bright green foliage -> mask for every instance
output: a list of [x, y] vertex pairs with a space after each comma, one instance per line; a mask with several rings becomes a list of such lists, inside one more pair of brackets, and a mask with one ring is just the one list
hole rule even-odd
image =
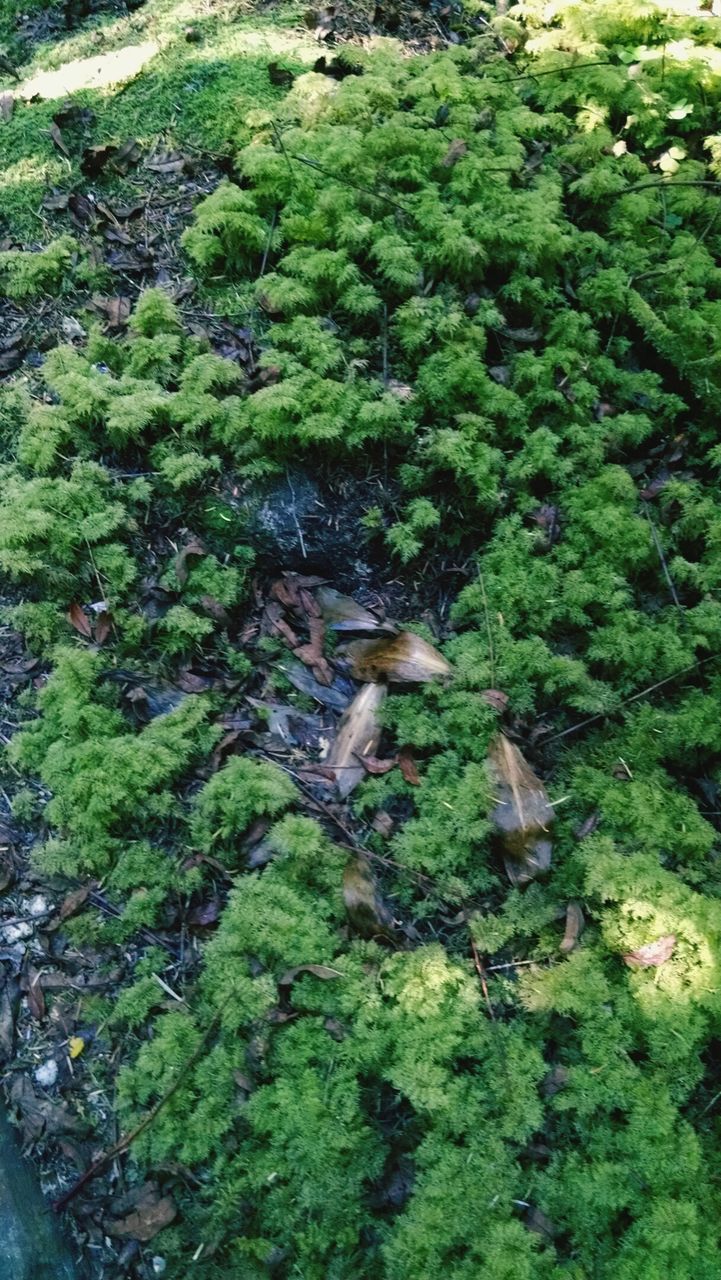
[[76, 250], [76, 244], [69, 236], [63, 236], [39, 252], [27, 252], [20, 250], [7, 250], [0, 253], [0, 292], [15, 300], [23, 300], [38, 294], [58, 292], [63, 284], [68, 273]]
[[[63, 874], [101, 874], [124, 912], [116, 937], [159, 919], [164, 904], [203, 889], [206, 865], [229, 870], [234, 884], [185, 1006], [159, 1014], [154, 955], [120, 999], [115, 1018], [141, 1037], [118, 1082], [124, 1126], [183, 1081], [134, 1148], [143, 1168], [188, 1164], [196, 1177], [164, 1246], [169, 1277], [335, 1280], [716, 1280], [721, 1273], [717, 1064], [721, 976], [719, 837], [721, 515], [718, 432], [721, 227], [716, 189], [721, 62], [717, 19], [624, 0], [559, 4], [555, 22], [531, 0], [488, 22], [519, 54], [501, 58], [495, 34], [437, 56], [399, 59], [386, 49], [361, 57], [361, 76], [300, 77], [274, 124], [257, 112], [255, 140], [240, 152], [242, 186], [225, 183], [201, 207], [184, 243], [208, 285], [224, 269], [263, 328], [265, 378], [249, 393], [239, 370], [185, 335], [162, 293], [141, 300], [128, 342], [53, 352], [44, 369], [52, 403], [29, 407], [15, 391], [0, 402], [4, 464], [0, 556], [31, 597], [14, 615], [45, 645], [72, 600], [95, 601], [98, 575], [116, 614], [122, 662], [219, 660], [242, 678], [250, 667], [223, 615], [242, 604], [248, 553], [219, 535], [208, 495], [219, 470], [254, 475], [320, 456], [353, 473], [384, 468], [394, 503], [370, 509], [364, 528], [421, 583], [422, 553], [445, 577], [436, 599], [450, 601], [452, 682], [391, 694], [383, 707], [388, 746], [412, 746], [422, 780], [412, 788], [398, 770], [363, 782], [354, 805], [359, 824], [383, 808], [397, 820], [389, 840], [363, 826], [390, 909], [411, 928], [395, 948], [359, 939], [346, 921], [341, 886], [348, 852], [299, 811], [304, 799], [284, 772], [249, 752], [196, 779], [222, 730], [211, 721], [222, 698], [188, 695], [176, 710], [132, 725], [104, 656], [64, 647], [39, 702], [41, 714], [12, 745], [14, 763], [39, 774], [53, 794], [42, 864]], [[510, 725], [544, 779], [556, 811], [552, 874], [522, 892], [508, 888], [487, 817], [495, 801], [485, 758], [500, 721], [487, 690], [507, 693]], [[145, 575], [143, 533], [149, 510], [173, 531], [192, 528], [209, 546], [179, 577], [169, 553], [161, 581], [173, 600], [158, 623], [140, 614], [134, 584]], [[247, 870], [244, 838], [258, 818], [269, 824], [264, 870]], [[672, 952], [660, 967], [632, 968], [623, 957], [672, 934]], [[586, 927], [570, 955], [559, 950], [567, 902], [582, 903]], [[279, 982], [296, 965], [330, 966], [337, 977], [304, 972]], [[468, 931], [486, 968], [490, 1019]], [[529, 1207], [548, 1216], [548, 1232], [530, 1231]], [[600, 828], [583, 840], [574, 833], [594, 813]]]

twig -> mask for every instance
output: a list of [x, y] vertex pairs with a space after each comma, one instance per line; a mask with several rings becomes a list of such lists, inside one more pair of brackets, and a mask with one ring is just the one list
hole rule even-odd
[[[621, 701], [613, 711], [599, 713], [587, 718], [582, 721], [563, 730], [544, 738], [546, 744], [572, 734], [589, 725], [608, 718], [617, 713], [624, 707], [646, 696], [669, 683], [719, 658], [721, 654], [717, 653], [695, 662], [690, 665]], [[543, 729], [537, 737], [542, 737]]]
[[275, 230], [277, 218], [277, 206], [273, 210], [267, 239], [259, 273], [259, 279], [263, 276], [265, 272]]
[[387, 390], [389, 378], [388, 351], [388, 311], [387, 306], [384, 302], [383, 309], [382, 332], [382, 356], [383, 386]]
[[674, 603], [679, 610], [683, 610], [676, 591], [659, 537], [648, 507], [648, 503], [644, 502], [644, 510], [650, 526], [652, 536], [666, 582], [668, 586]]
[[481, 590], [488, 641], [491, 676], [491, 682], [494, 687], [496, 678], [495, 673], [495, 652], [489, 613], [483, 574], [479, 566], [478, 573], [479, 583]]
[[495, 1022], [495, 1016], [489, 994], [485, 970], [478, 951], [472, 931], [471, 922], [466, 912], [464, 912], [469, 935], [470, 942], [474, 965], [479, 978], [480, 983], [490, 1018]]
[[210, 1023], [196, 1049], [181, 1067], [173, 1083], [135, 1128], [98, 1157], [67, 1191], [52, 1204], [53, 1212], [60, 1213], [80, 1191], [118, 1157], [126, 1152], [132, 1144], [154, 1121], [160, 1112], [177, 1092], [187, 1075], [198, 1062], [212, 1037], [218, 1029], [224, 1009], [234, 992], [230, 992]]
[[618, 191], [608, 193], [611, 198], [616, 198], [631, 193], [649, 189], [657, 189], [665, 191], [681, 186], [721, 188], [721, 181], [716, 180], [690, 179], [673, 181], [669, 179], [660, 179], [640, 183], [626, 187]]

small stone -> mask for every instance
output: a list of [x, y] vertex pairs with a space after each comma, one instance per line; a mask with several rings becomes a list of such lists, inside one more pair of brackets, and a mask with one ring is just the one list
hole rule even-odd
[[31, 923], [27, 921], [22, 921], [15, 924], [11, 923], [4, 927], [0, 934], [2, 941], [8, 944], [12, 944], [27, 940], [32, 936], [34, 931]]
[[42, 894], [37, 894], [32, 897], [27, 904], [26, 909], [28, 914], [35, 918], [39, 918], [48, 914], [50, 909], [47, 899]]
[[37, 1084], [46, 1089], [50, 1088], [56, 1083], [58, 1076], [58, 1064], [54, 1058], [50, 1058], [40, 1065], [33, 1074]]
[[159, 1255], [155, 1255], [152, 1259], [152, 1265], [153, 1271], [156, 1276], [160, 1276], [164, 1274], [167, 1268], [167, 1262], [165, 1258]]
[[62, 317], [61, 327], [64, 337], [69, 341], [84, 339], [87, 335], [85, 330], [76, 318], [71, 316]]

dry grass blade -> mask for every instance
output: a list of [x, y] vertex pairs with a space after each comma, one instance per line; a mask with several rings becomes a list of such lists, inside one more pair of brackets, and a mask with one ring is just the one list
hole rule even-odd
[[552, 846], [548, 831], [555, 816], [542, 783], [531, 769], [521, 752], [502, 733], [492, 741], [489, 751], [488, 765], [496, 803], [489, 818], [500, 834], [506, 872], [513, 886], [521, 886], [547, 872], [550, 866]]
[[377, 684], [367, 684], [356, 696], [346, 710], [340, 720], [337, 735], [325, 762], [328, 767], [334, 771], [339, 795], [345, 799], [365, 775], [366, 770], [360, 757], [375, 755], [380, 741], [381, 733], [379, 711], [387, 692], [385, 687]]
[[353, 641], [345, 647], [345, 656], [350, 664], [351, 673], [355, 679], [377, 682], [386, 680], [401, 683], [417, 683], [450, 676], [453, 672], [450, 665], [439, 651], [416, 634], [402, 630], [396, 635], [386, 639]]

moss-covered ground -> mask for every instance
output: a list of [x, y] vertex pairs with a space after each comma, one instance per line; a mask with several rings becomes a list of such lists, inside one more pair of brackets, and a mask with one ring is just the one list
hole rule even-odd
[[[426, 52], [384, 39], [332, 42], [332, 14], [317, 14], [315, 35], [294, 11], [149, 3], [139, 9], [87, 15], [64, 34], [2, 10], [7, 56], [20, 60], [12, 117], [1, 125], [2, 284], [13, 328], [0, 357], [32, 331], [0, 389], [0, 566], [13, 598], [4, 619], [19, 653], [3, 669], [28, 678], [8, 714], [18, 727], [5, 756], [16, 821], [34, 834], [33, 870], [66, 901], [26, 984], [25, 1039], [7, 1079], [30, 1067], [37, 1028], [62, 1064], [49, 1098], [73, 1100], [96, 1139], [70, 1157], [49, 1126], [34, 1135], [46, 1157], [85, 1162], [140, 1123], [139, 1136], [73, 1199], [90, 1274], [298, 1280], [718, 1280], [721, 1270], [719, 1122], [721, 1015], [721, 674], [721, 532], [719, 408], [721, 389], [721, 20], [697, 5], [611, 0], [422, 13]], [[451, 675], [417, 684], [391, 681], [367, 777], [344, 799], [323, 764], [345, 700], [356, 690], [338, 634], [319, 634], [316, 570], [441, 648]], [[510, 884], [497, 838], [498, 774], [488, 765], [500, 730], [544, 783], [555, 817], [550, 872]], [[22, 84], [101, 49], [110, 55], [153, 40], [159, 49], [127, 84], [70, 91], [70, 102], [23, 101]], [[256, 508], [285, 486], [315, 486], [308, 524], [293, 504], [299, 538], [271, 543]], [[41, 977], [85, 958], [113, 988], [67, 1001]], [[125, 207], [134, 200], [153, 211], [142, 235]]]

